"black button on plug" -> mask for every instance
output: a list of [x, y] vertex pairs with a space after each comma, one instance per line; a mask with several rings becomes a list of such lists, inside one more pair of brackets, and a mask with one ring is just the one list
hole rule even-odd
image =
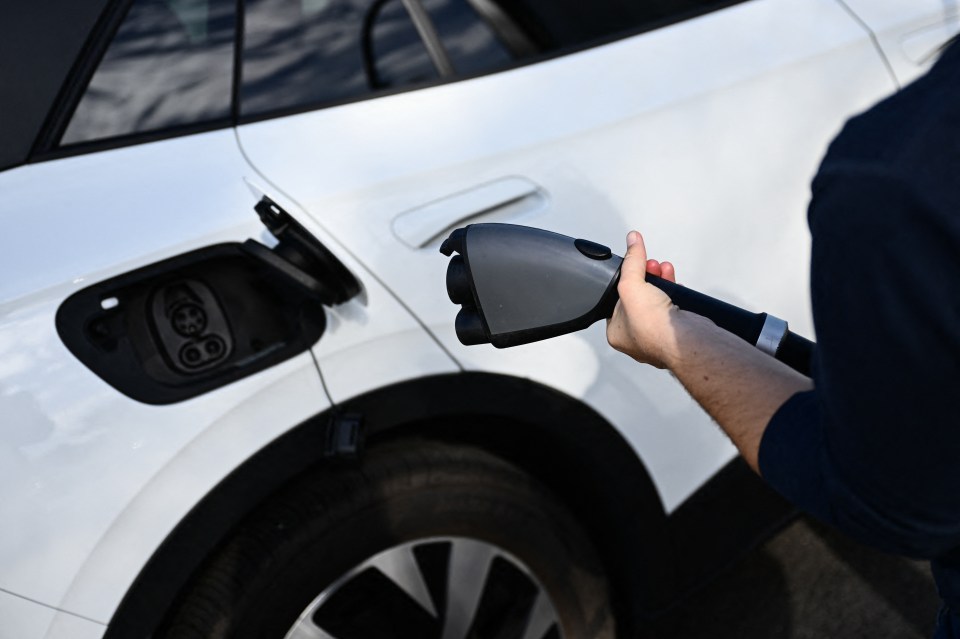
[[612, 253], [610, 248], [597, 243], [582, 239], [576, 239], [574, 243], [576, 247], [581, 253], [590, 258], [600, 260], [604, 260], [610, 258]]

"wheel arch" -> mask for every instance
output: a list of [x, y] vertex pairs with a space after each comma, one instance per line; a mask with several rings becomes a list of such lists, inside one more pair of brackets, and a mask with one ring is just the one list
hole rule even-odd
[[323, 456], [329, 427], [344, 414], [361, 416], [367, 447], [399, 439], [416, 437], [477, 446], [506, 459], [534, 475], [564, 502], [592, 539], [606, 567], [615, 593], [621, 593], [614, 603], [620, 621], [631, 627], [638, 625], [639, 617], [666, 607], [679, 586], [671, 555], [668, 520], [651, 479], [635, 452], [615, 428], [584, 403], [530, 380], [484, 373], [458, 373], [411, 380], [360, 395], [298, 425], [247, 460], [197, 503], [146, 563], [110, 620], [104, 639], [147, 637], [158, 626], [207, 555], [256, 507], [287, 482], [317, 463], [351, 463]]

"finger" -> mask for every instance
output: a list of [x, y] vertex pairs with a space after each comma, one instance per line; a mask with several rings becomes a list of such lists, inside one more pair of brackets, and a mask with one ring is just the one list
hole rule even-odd
[[661, 273], [660, 277], [671, 282], [676, 282], [676, 274], [674, 265], [670, 262], [664, 262], [660, 263]]
[[627, 243], [628, 247], [621, 266], [621, 282], [631, 283], [635, 286], [645, 280], [646, 267], [647, 261], [645, 248], [642, 236], [636, 231], [631, 231], [627, 237]]
[[646, 273], [661, 277], [661, 264], [656, 260], [648, 259], [646, 265]]

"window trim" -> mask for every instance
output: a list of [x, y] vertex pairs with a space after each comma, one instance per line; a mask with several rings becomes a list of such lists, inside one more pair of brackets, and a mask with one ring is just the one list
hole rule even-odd
[[50, 152], [56, 151], [73, 114], [84, 94], [109, 45], [133, 4], [133, 0], [113, 0], [105, 9], [72, 67], [36, 140], [27, 162], [31, 163], [40, 160], [46, 159]]
[[177, 125], [154, 131], [136, 133], [76, 143], [65, 147], [56, 147], [43, 152], [36, 157], [29, 160], [27, 164], [36, 163], [128, 147], [225, 129], [234, 128], [236, 124], [233, 116], [206, 121], [198, 124]]
[[240, 113], [240, 105], [242, 82], [243, 55], [245, 39], [245, 0], [236, 0], [234, 7], [235, 14], [234, 19], [235, 31], [231, 94], [230, 116], [233, 127], [239, 121]]

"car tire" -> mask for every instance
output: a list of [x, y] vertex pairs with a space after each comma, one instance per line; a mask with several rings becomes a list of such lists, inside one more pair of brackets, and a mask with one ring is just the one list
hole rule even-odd
[[243, 522], [206, 563], [185, 590], [158, 636], [170, 639], [269, 639], [319, 637], [341, 639], [415, 638], [613, 639], [616, 630], [605, 573], [589, 540], [558, 499], [524, 471], [480, 449], [420, 440], [393, 443], [371, 448], [355, 467], [317, 468], [288, 485]]

